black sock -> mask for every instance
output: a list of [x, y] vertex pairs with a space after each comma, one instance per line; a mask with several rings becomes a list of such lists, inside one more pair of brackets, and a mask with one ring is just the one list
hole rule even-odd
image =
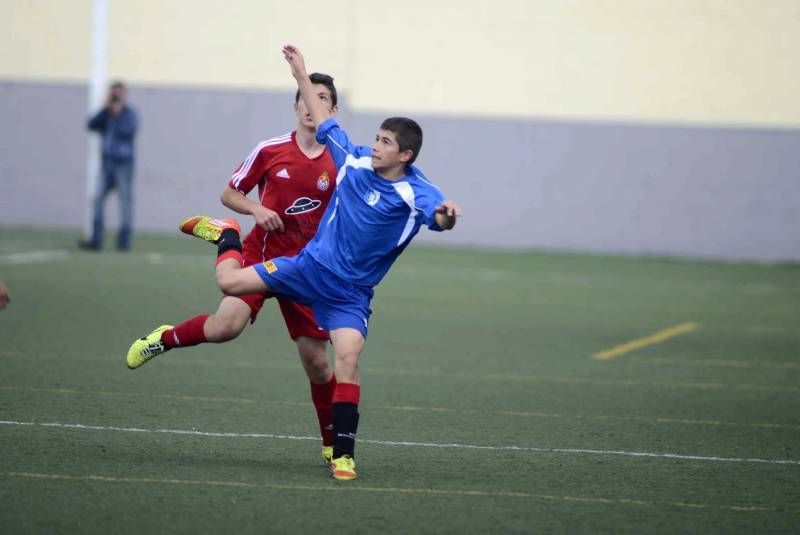
[[358, 410], [358, 405], [352, 403], [338, 402], [332, 404], [332, 414], [334, 437], [334, 446], [333, 459], [338, 458], [345, 454], [354, 457], [354, 447], [359, 417]]
[[224, 253], [230, 250], [242, 251], [242, 247], [239, 235], [234, 229], [228, 228], [223, 230], [219, 238], [216, 243], [218, 246], [218, 256], [220, 256]]

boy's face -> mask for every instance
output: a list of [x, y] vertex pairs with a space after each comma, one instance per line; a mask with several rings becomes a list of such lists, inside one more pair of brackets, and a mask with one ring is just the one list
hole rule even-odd
[[[332, 104], [331, 92], [324, 84], [313, 84], [314, 92], [323, 103], [330, 116], [334, 115], [337, 110]], [[294, 108], [300, 125], [309, 128], [316, 128], [307, 107], [302, 98], [300, 98], [295, 104]]]
[[410, 159], [413, 151], [409, 150], [401, 151], [394, 132], [382, 129], [376, 134], [375, 141], [372, 146], [372, 162], [373, 168], [377, 173], [381, 170], [391, 168], [401, 164], [405, 165]]

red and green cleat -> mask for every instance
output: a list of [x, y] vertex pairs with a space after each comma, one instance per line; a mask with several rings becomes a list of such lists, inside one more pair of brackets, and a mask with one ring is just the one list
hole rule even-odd
[[329, 466], [331, 474], [331, 477], [337, 480], [352, 480], [357, 478], [357, 474], [355, 470], [355, 460], [349, 455], [344, 455], [340, 457], [332, 460]]
[[134, 342], [129, 349], [126, 359], [128, 368], [135, 369], [139, 367], [151, 359], [167, 351], [167, 349], [161, 339], [162, 333], [174, 326], [168, 325], [162, 325], [146, 336], [139, 339]]
[[238, 222], [234, 219], [219, 220], [206, 216], [194, 216], [182, 221], [179, 227], [183, 233], [195, 236], [209, 242], [217, 244], [223, 231], [227, 229], [234, 229], [239, 235], [241, 231]]

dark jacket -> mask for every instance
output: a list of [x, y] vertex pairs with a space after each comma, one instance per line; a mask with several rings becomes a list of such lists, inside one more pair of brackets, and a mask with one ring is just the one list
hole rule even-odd
[[137, 115], [133, 108], [125, 105], [119, 114], [114, 116], [105, 108], [89, 119], [87, 126], [89, 130], [101, 133], [101, 150], [103, 158], [109, 158], [119, 161], [132, 162], [134, 158], [134, 140], [138, 125]]

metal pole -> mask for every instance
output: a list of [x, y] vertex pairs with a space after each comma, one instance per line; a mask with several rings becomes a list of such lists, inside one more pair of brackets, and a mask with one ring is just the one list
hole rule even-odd
[[[108, 0], [92, 0], [92, 30], [90, 75], [88, 97], [88, 113], [93, 114], [99, 109], [103, 101], [107, 83], [106, 67], [107, 63], [107, 35], [108, 13]], [[90, 135], [88, 141], [86, 187], [87, 208], [85, 212], [84, 234], [87, 239], [91, 237], [93, 218], [93, 201], [97, 184], [100, 163], [99, 158], [99, 140], [97, 135]]]

